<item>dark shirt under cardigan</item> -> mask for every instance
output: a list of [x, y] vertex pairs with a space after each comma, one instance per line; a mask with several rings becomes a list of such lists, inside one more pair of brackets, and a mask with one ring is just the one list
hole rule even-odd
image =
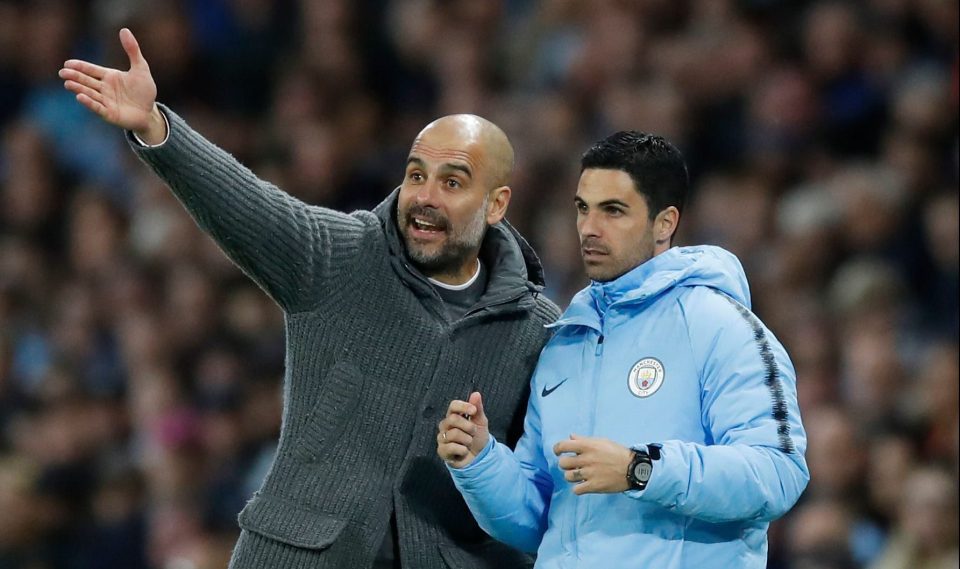
[[145, 148], [130, 139], [136, 154], [166, 182], [201, 227], [285, 312], [287, 346], [282, 430], [275, 460], [261, 487], [238, 516], [241, 532], [231, 563], [231, 569], [369, 569], [388, 530], [392, 514], [396, 519], [399, 551], [404, 569], [504, 569], [529, 566], [529, 557], [489, 538], [475, 523], [435, 451], [437, 426], [449, 402], [478, 389], [483, 395], [491, 433], [500, 440], [515, 440], [521, 431], [529, 380], [549, 332], [543, 326], [559, 317], [557, 306], [539, 294], [543, 284], [542, 267], [528, 243], [505, 221], [489, 228], [480, 253], [487, 273], [487, 286], [478, 303], [458, 319], [452, 321], [436, 289], [409, 264], [395, 221], [397, 190], [375, 209], [347, 214], [304, 204], [261, 179], [191, 129], [179, 116], [164, 107], [170, 130], [168, 141], [159, 147]]

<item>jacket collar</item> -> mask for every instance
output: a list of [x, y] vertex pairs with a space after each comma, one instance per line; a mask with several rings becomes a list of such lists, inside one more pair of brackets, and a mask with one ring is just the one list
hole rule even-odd
[[653, 300], [671, 289], [681, 286], [703, 286], [712, 288], [735, 300], [746, 307], [750, 308], [750, 296], [749, 287], [742, 266], [734, 254], [716, 246], [702, 245], [687, 247], [674, 247], [650, 259], [616, 279], [608, 282], [593, 282], [574, 297], [570, 306], [553, 326], [580, 325], [600, 329], [604, 315], [611, 306], [636, 306]]
[[678, 258], [684, 252], [677, 248], [672, 248], [662, 254], [655, 256], [616, 279], [605, 282], [591, 281], [590, 285], [577, 293], [560, 319], [549, 326], [556, 327], [568, 325], [578, 325], [590, 327], [600, 331], [603, 315], [611, 305], [637, 303], [653, 298], [673, 287], [678, 282], [679, 274], [677, 270]]
[[[479, 304], [489, 305], [512, 304], [511, 300], [520, 300], [521, 308], [528, 308], [529, 295], [523, 292], [539, 293], [544, 288], [544, 277], [542, 265], [534, 250], [513, 226], [504, 220], [489, 228], [481, 246], [480, 257], [488, 272], [488, 284]], [[424, 295], [434, 295], [432, 288], [426, 279], [414, 266], [407, 256], [406, 246], [396, 223], [396, 216], [399, 188], [395, 188], [373, 211], [380, 221], [386, 238], [388, 250], [395, 269], [402, 280], [409, 286]]]

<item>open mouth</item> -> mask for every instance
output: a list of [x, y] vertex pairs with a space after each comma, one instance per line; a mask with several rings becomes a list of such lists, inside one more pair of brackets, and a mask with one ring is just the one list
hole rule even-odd
[[410, 225], [415, 229], [422, 232], [435, 233], [440, 233], [444, 231], [444, 226], [429, 222], [421, 218], [413, 217], [410, 221]]

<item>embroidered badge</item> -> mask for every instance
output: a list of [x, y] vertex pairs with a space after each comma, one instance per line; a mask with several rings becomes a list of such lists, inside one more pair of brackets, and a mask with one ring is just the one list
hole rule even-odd
[[636, 397], [643, 398], [649, 397], [653, 394], [662, 386], [664, 379], [664, 369], [662, 363], [658, 360], [654, 358], [643, 358], [632, 367], [628, 376], [628, 385], [630, 390]]

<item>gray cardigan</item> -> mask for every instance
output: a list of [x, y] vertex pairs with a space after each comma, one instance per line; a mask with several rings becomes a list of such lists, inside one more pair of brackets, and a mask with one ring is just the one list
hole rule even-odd
[[451, 322], [435, 289], [409, 265], [394, 219], [397, 190], [374, 210], [346, 214], [303, 203], [267, 183], [191, 129], [182, 119], [164, 106], [171, 132], [164, 145], [148, 149], [130, 140], [137, 155], [165, 181], [201, 227], [216, 240], [225, 253], [284, 309], [287, 346], [282, 430], [275, 460], [261, 487], [238, 516], [241, 533], [230, 566], [234, 569], [365, 569], [371, 566], [395, 510], [404, 569], [505, 569], [529, 566], [530, 558], [488, 537], [475, 523], [435, 451], [437, 425], [451, 399], [464, 399], [474, 388], [482, 393], [493, 436], [514, 442], [521, 432], [530, 377], [549, 332], [543, 326], [559, 317], [557, 306], [539, 294], [543, 284], [542, 268], [531, 247], [505, 221], [489, 229], [480, 254], [489, 271], [488, 287], [478, 304], [457, 321]]

